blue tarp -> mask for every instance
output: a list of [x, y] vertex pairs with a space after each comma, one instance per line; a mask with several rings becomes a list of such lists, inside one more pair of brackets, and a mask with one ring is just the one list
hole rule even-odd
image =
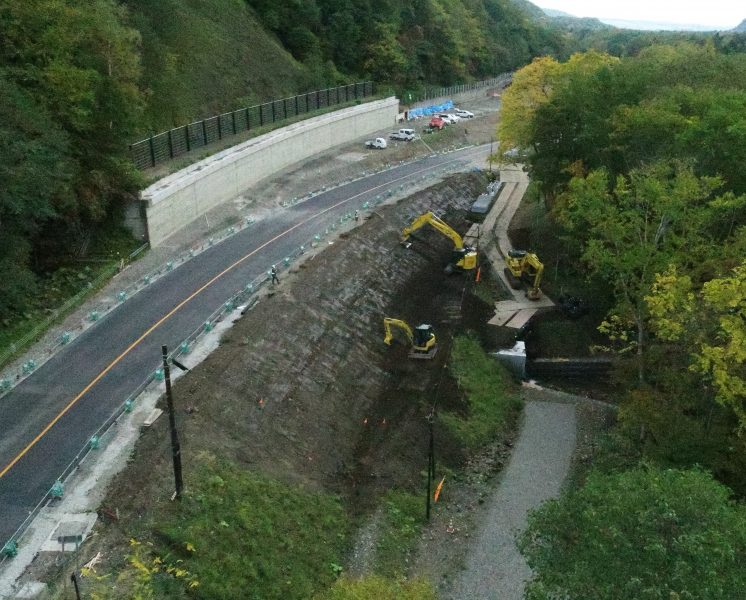
[[424, 116], [429, 116], [452, 109], [454, 106], [453, 100], [448, 100], [442, 104], [434, 105], [425, 107], [413, 108], [408, 111], [408, 118], [411, 119]]

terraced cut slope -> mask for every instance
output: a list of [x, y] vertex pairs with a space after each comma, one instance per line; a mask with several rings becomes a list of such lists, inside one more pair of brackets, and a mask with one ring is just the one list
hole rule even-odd
[[[394, 206], [381, 207], [361, 225], [281, 277], [281, 281], [226, 333], [218, 350], [174, 385], [186, 484], [197, 488], [196, 476], [216, 461], [234, 464], [285, 483], [300, 484], [310, 493], [325, 492], [338, 495], [349, 514], [363, 516], [373, 510], [382, 494], [392, 489], [420, 490], [427, 453], [427, 415], [436, 392], [441, 409], [461, 407], [462, 396], [450, 378], [442, 376], [452, 336], [488, 320], [493, 308], [469, 293], [471, 278], [445, 275], [442, 270], [450, 258], [452, 242], [433, 231], [421, 230], [413, 247], [407, 250], [399, 244], [400, 230], [415, 216], [427, 210], [448, 209], [446, 220], [462, 233], [467, 229], [463, 209], [487, 186], [483, 174], [457, 175]], [[129, 538], [151, 539], [154, 531], [163, 532], [164, 515], [173, 514], [171, 458], [168, 442], [168, 421], [163, 417], [141, 437], [129, 467], [115, 479], [104, 505], [107, 512], [121, 515], [117, 523], [102, 522], [80, 560], [102, 551], [104, 572], [115, 566], [128, 551]], [[414, 325], [425, 321], [435, 326], [441, 349], [433, 361], [411, 361], [406, 345], [383, 345], [383, 316], [399, 317]], [[452, 466], [463, 457], [457, 443], [439, 430], [439, 453]]]

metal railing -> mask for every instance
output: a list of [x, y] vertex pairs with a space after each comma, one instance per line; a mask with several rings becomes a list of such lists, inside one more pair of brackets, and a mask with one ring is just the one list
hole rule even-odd
[[494, 87], [503, 88], [512, 80], [513, 72], [508, 72], [493, 78], [470, 83], [438, 88], [428, 88], [423, 92], [406, 99], [408, 103], [412, 103], [421, 102], [432, 99], [447, 97], [470, 91]]
[[166, 131], [129, 145], [131, 158], [136, 167], [140, 169], [147, 169], [191, 151], [230, 136], [317, 110], [373, 96], [373, 82], [367, 81], [310, 92], [261, 104], [214, 116]]

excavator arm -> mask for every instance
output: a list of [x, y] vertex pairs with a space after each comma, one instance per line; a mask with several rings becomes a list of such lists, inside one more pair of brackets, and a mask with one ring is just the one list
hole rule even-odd
[[454, 249], [459, 250], [464, 247], [463, 239], [457, 232], [431, 212], [427, 212], [418, 217], [407, 227], [402, 230], [402, 241], [407, 241], [410, 235], [415, 231], [428, 224], [453, 241], [454, 245]]
[[459, 234], [446, 223], [430, 211], [419, 216], [407, 227], [402, 230], [401, 238], [402, 242], [406, 242], [409, 238], [411, 234], [425, 225], [429, 224], [440, 233], [450, 239], [454, 245], [452, 264], [449, 264], [446, 270], [447, 274], [453, 271], [454, 265], [460, 269], [465, 270], [471, 270], [477, 268], [477, 253], [474, 248], [465, 246], [463, 239]]
[[410, 344], [414, 344], [414, 335], [410, 326], [405, 322], [401, 320], [387, 317], [388, 318], [384, 318], [384, 324], [385, 334], [384, 343], [390, 345], [393, 339], [393, 333], [392, 328], [396, 327], [402, 330], [409, 340]]
[[527, 253], [526, 258], [527, 272], [529, 277], [533, 277], [532, 290], [536, 290], [538, 292], [542, 278], [544, 267], [543, 263], [538, 258], [536, 254], [532, 253]]

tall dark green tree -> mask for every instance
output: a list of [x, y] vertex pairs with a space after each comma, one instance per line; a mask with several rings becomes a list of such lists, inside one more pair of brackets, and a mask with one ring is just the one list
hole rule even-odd
[[0, 226], [3, 230], [0, 263], [17, 275], [5, 280], [10, 288], [0, 301], [0, 314], [20, 310], [24, 293], [33, 282], [30, 258], [38, 269], [56, 265], [62, 256], [84, 250], [93, 229], [117, 209], [123, 198], [134, 191], [137, 179], [126, 157], [127, 142], [133, 135], [141, 105], [137, 32], [127, 26], [127, 12], [112, 0], [95, 0], [84, 5], [68, 0], [48, 0], [6, 4], [0, 12], [0, 84], [4, 90], [0, 97], [2, 148], [0, 177]]
[[731, 500], [729, 490], [701, 471], [678, 471], [643, 467], [623, 473], [610, 475], [592, 474], [583, 488], [547, 503], [530, 517], [528, 530], [521, 536], [520, 546], [535, 574], [528, 587], [526, 598], [533, 600], [564, 598], [603, 600], [626, 600], [633, 598], [728, 600], [739, 597], [746, 586], [746, 572], [741, 568], [746, 556], [746, 510]]

